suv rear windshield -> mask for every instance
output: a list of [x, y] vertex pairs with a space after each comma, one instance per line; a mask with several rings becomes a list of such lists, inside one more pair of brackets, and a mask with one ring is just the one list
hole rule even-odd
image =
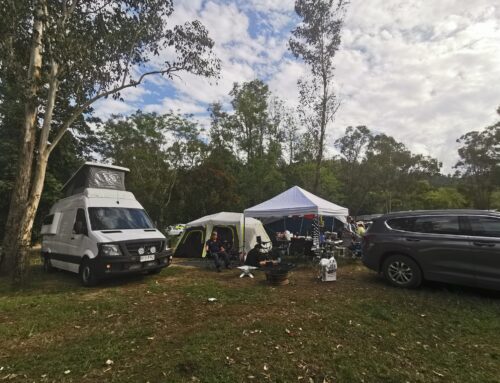
[[88, 209], [91, 226], [93, 231], [100, 230], [112, 230], [135, 229], [149, 229], [154, 227], [151, 221], [143, 209], [98, 207], [93, 207]]
[[419, 217], [409, 217], [392, 219], [387, 221], [387, 225], [394, 230], [398, 230], [421, 233], [442, 234], [447, 234], [460, 235], [460, 229], [459, 220], [458, 216], [423, 216]]

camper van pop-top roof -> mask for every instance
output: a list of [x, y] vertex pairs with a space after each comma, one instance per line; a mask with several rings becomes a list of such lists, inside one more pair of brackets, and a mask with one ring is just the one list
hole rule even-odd
[[130, 171], [128, 168], [111, 165], [87, 162], [78, 169], [62, 188], [63, 193], [67, 197], [81, 193], [87, 188], [107, 189], [114, 190], [125, 191], [125, 173]]

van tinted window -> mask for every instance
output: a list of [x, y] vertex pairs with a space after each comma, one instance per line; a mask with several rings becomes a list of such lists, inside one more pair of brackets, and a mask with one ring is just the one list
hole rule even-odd
[[413, 231], [421, 233], [442, 234], [452, 234], [456, 235], [461, 234], [460, 229], [458, 216], [431, 216], [427, 217], [416, 217]]
[[387, 225], [391, 228], [395, 230], [409, 231], [413, 231], [414, 221], [415, 223], [415, 218], [411, 217], [413, 218], [398, 218], [392, 219], [387, 221]]
[[51, 215], [47, 215], [44, 219], [42, 225], [52, 225], [54, 217], [54, 214], [49, 214]]
[[472, 234], [477, 236], [494, 237], [500, 237], [500, 219], [489, 217], [468, 217], [471, 226]]
[[112, 230], [135, 229], [148, 229], [153, 228], [153, 225], [145, 211], [141, 209], [125, 208], [93, 207], [88, 209], [92, 230]]
[[83, 234], [88, 235], [88, 232], [86, 220], [85, 213], [84, 209], [78, 209], [77, 212], [74, 226], [73, 231], [76, 234]]

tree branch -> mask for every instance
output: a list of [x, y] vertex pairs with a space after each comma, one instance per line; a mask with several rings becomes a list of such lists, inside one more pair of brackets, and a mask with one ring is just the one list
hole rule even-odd
[[170, 75], [175, 72], [183, 70], [185, 66], [170, 66], [167, 69], [147, 72], [142, 74], [137, 81], [131, 81], [125, 85], [121, 85], [110, 90], [98, 94], [84, 103], [74, 111], [68, 119], [64, 123], [58, 132], [51, 145], [46, 147], [47, 154], [50, 154], [52, 151], [60, 141], [65, 133], [78, 116], [82, 113], [91, 105], [100, 99], [118, 92], [124, 89], [140, 85], [145, 78], [152, 75]]
[[45, 110], [44, 119], [41, 131], [39, 142], [39, 154], [42, 155], [46, 154], [45, 149], [47, 145], [53, 113], [55, 102], [56, 97], [58, 89], [58, 80], [57, 78], [59, 65], [52, 59], [51, 66], [51, 70], [49, 80], [49, 87], [46, 106]]

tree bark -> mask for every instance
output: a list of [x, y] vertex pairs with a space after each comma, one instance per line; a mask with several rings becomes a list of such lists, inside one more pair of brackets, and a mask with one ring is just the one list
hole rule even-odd
[[16, 245], [14, 256], [14, 267], [12, 275], [13, 284], [23, 284], [26, 276], [29, 262], [29, 253], [31, 246], [31, 237], [33, 224], [40, 200], [45, 178], [48, 156], [44, 153], [38, 157], [35, 174], [32, 184], [32, 188], [27, 205], [19, 225], [18, 243]]
[[42, 63], [42, 49], [44, 2], [39, 0], [36, 7], [33, 25], [33, 38], [31, 46], [30, 59], [27, 76], [27, 80], [28, 86], [25, 107], [25, 112], [18, 167], [18, 174], [16, 178], [12, 194], [6, 226], [6, 230], [3, 241], [2, 256], [0, 263], [2, 274], [11, 274], [15, 268], [16, 262], [16, 257], [20, 244], [24, 241], [21, 231], [27, 205], [31, 182], [35, 143], [36, 139], [37, 96], [39, 88], [40, 75]]
[[318, 145], [318, 151], [316, 161], [315, 179], [314, 180], [313, 192], [316, 193], [318, 192], [320, 184], [320, 173], [323, 156], [323, 151], [327, 120], [326, 113], [327, 115], [328, 89], [328, 85], [327, 76], [324, 71], [322, 78], [323, 93], [322, 97], [321, 114], [320, 133]]
[[58, 87], [58, 82], [57, 78], [58, 72], [58, 64], [52, 60], [47, 102], [42, 129], [39, 140], [37, 161], [25, 212], [20, 223], [18, 251], [14, 261], [13, 280], [13, 284], [23, 284], [24, 280], [26, 276], [29, 263], [29, 252], [31, 245], [31, 237], [33, 225], [43, 189], [47, 165], [50, 153], [48, 149], [48, 138], [52, 121]]

